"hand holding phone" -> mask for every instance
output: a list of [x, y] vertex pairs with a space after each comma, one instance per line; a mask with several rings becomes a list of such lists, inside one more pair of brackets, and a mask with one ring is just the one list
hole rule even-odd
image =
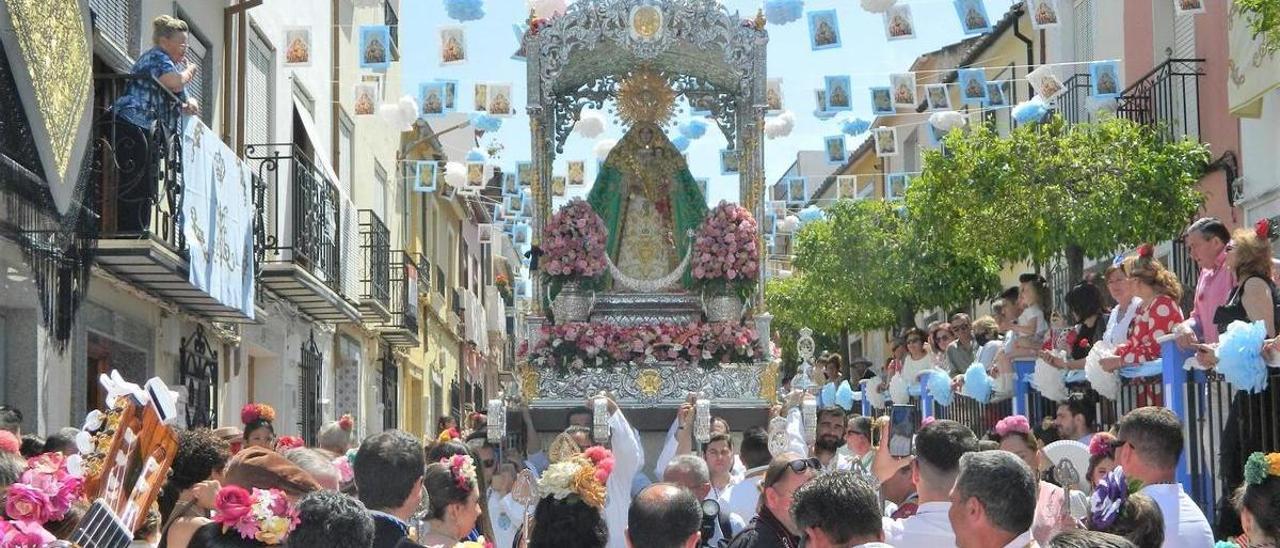
[[890, 423], [889, 454], [895, 457], [905, 457], [912, 455], [912, 445], [916, 427], [914, 419], [915, 407], [910, 405], [894, 405], [891, 410]]

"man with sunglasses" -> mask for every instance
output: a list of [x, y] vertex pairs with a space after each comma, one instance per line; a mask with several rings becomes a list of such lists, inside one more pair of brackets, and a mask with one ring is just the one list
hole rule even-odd
[[[918, 430], [914, 440], [914, 458], [896, 458], [890, 455], [887, 443], [880, 443], [873, 466], [873, 473], [881, 483], [890, 482], [903, 466], [909, 466], [918, 497], [918, 503], [913, 514], [902, 519], [884, 518], [885, 542], [897, 546], [918, 546], [927, 547], [955, 545], [956, 537], [948, 517], [951, 490], [959, 473], [959, 462], [962, 455], [978, 451], [978, 440], [969, 428], [957, 422], [948, 420], [936, 420]], [[881, 440], [889, 439], [889, 426], [886, 422], [881, 433]]]
[[958, 313], [951, 316], [949, 324], [951, 332], [954, 336], [954, 340], [945, 348], [945, 353], [952, 375], [963, 374], [974, 361], [978, 350], [978, 346], [973, 336], [971, 319], [968, 314]]
[[1116, 439], [1113, 444], [1116, 463], [1122, 467], [1129, 478], [1141, 481], [1144, 486], [1139, 492], [1152, 498], [1160, 509], [1164, 520], [1164, 548], [1174, 548], [1213, 546], [1214, 540], [1212, 531], [1207, 520], [1197, 504], [1182, 488], [1175, 478], [1177, 463], [1183, 452], [1183, 426], [1176, 414], [1164, 407], [1143, 407], [1130, 412], [1120, 419]]
[[788, 452], [774, 458], [760, 485], [762, 491], [759, 512], [747, 528], [733, 539], [728, 548], [799, 548], [801, 530], [797, 527], [790, 511], [795, 490], [817, 475], [821, 465], [815, 458]]
[[515, 480], [517, 468], [510, 462], [499, 463], [498, 458], [499, 450], [498, 446], [487, 441], [487, 432], [477, 431], [467, 435], [467, 445], [475, 454], [478, 460], [477, 467], [483, 469], [484, 477], [488, 479], [488, 491], [485, 501], [485, 513], [489, 519], [497, 547], [511, 546], [515, 536], [517, 527], [523, 522], [523, 507], [515, 503], [509, 495]]

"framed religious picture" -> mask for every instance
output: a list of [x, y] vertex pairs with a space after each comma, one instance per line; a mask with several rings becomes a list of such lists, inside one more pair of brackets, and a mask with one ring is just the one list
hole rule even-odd
[[530, 228], [528, 224], [522, 223], [516, 225], [513, 230], [513, 244], [522, 245], [528, 243], [529, 241]]
[[1093, 96], [1102, 99], [1118, 97], [1121, 91], [1121, 85], [1117, 63], [1113, 61], [1098, 61], [1090, 64], [1090, 73]]
[[504, 196], [514, 195], [520, 192], [516, 173], [510, 172], [504, 172], [502, 179], [502, 192]]
[[717, 102], [716, 96], [708, 93], [699, 93], [688, 98], [691, 116], [712, 116]]
[[504, 210], [508, 215], [517, 216], [523, 213], [525, 202], [522, 192], [504, 197]]
[[924, 86], [929, 109], [932, 110], [951, 110], [950, 96], [946, 84], [928, 84]]
[[422, 116], [426, 117], [435, 116], [439, 116], [444, 114], [445, 96], [444, 85], [438, 82], [420, 83], [419, 90], [419, 96]]
[[957, 85], [958, 85], [962, 102], [971, 103], [984, 103], [988, 97], [985, 74], [985, 69], [962, 69], [957, 72]]
[[442, 173], [438, 178], [438, 187], [439, 191], [438, 194], [442, 199], [449, 200], [453, 199], [457, 192], [457, 188], [450, 184]]
[[567, 164], [567, 181], [569, 186], [581, 186], [585, 185], [585, 161], [569, 161]]
[[843, 164], [847, 158], [845, 136], [841, 133], [840, 135], [828, 136], [824, 138], [824, 146], [825, 156], [828, 164], [837, 165]]
[[783, 109], [783, 99], [782, 78], [768, 78], [766, 81], [766, 103], [767, 113], [772, 114], [780, 113]]
[[438, 167], [436, 162], [432, 161], [416, 161], [414, 164], [414, 190], [418, 192], [422, 192], [426, 193], [435, 192], [437, 188]]
[[991, 32], [992, 26], [983, 0], [954, 0], [954, 6], [964, 34], [969, 35], [976, 35]]
[[552, 177], [551, 185], [553, 197], [564, 197], [566, 194], [566, 177], [557, 175]]
[[893, 95], [893, 103], [895, 107], [904, 108], [915, 109], [919, 103], [916, 94], [916, 77], [914, 73], [899, 73], [890, 75], [890, 85]]
[[1205, 11], [1205, 4], [1204, 0], [1173, 0], [1175, 11], [1177, 15], [1188, 15], [1204, 13]]
[[720, 150], [720, 157], [721, 173], [725, 175], [739, 174], [739, 155], [737, 150], [731, 149]]
[[1045, 101], [1049, 101], [1066, 92], [1066, 88], [1057, 74], [1053, 65], [1043, 65], [1027, 74], [1027, 81]]
[[284, 38], [285, 49], [284, 62], [285, 66], [306, 66], [311, 64], [312, 39], [311, 39], [311, 27], [295, 26], [289, 26], [284, 28], [285, 40]]
[[875, 150], [878, 157], [891, 157], [896, 156], [900, 153], [897, 148], [897, 127], [877, 127], [872, 130], [875, 146]]
[[836, 48], [841, 47], [841, 40], [836, 9], [809, 11], [808, 16], [808, 23], [812, 50], [818, 50]]
[[359, 67], [367, 69], [381, 71], [385, 70], [390, 66], [391, 60], [390, 46], [391, 48], [390, 28], [385, 25], [371, 25], [359, 27]]
[[466, 185], [469, 190], [477, 190], [484, 187], [484, 178], [485, 164], [482, 162], [467, 162], [467, 172]]
[[440, 45], [440, 56], [442, 65], [448, 65], [461, 64], [467, 62], [467, 53], [465, 35], [465, 29], [461, 26], [446, 26], [439, 29]]
[[832, 114], [828, 109], [825, 89], [818, 89], [814, 91], [815, 97], [816, 113], [825, 113], [827, 114], [826, 118], [830, 118]]
[[436, 80], [443, 85], [444, 99], [444, 112], [447, 113], [457, 112], [457, 98], [458, 82], [455, 80]]
[[856, 175], [837, 175], [836, 178], [837, 199], [844, 199], [855, 198], [857, 193], [857, 179]]
[[804, 177], [786, 177], [786, 202], [788, 206], [799, 206], [804, 204], [807, 199], [807, 179]]
[[384, 96], [384, 75], [379, 73], [364, 73], [360, 75], [360, 83], [363, 84], [373, 86], [374, 90], [373, 98], [375, 103], [381, 103]]
[[831, 112], [852, 110], [851, 103], [851, 80], [849, 76], [826, 76], [824, 79], [825, 84], [826, 110]]
[[489, 101], [489, 88], [488, 84], [480, 83], [476, 83], [474, 86], [474, 90], [473, 94], [474, 98], [473, 110], [481, 112], [487, 112]]
[[1030, 8], [1032, 28], [1035, 30], [1042, 30], [1052, 28], [1056, 28], [1060, 23], [1059, 13], [1057, 0], [1028, 0]]
[[375, 85], [362, 83], [354, 85], [354, 100], [353, 111], [356, 116], [367, 116], [375, 114], [377, 106], [376, 98], [377, 96], [377, 89]]
[[885, 198], [888, 200], [900, 200], [905, 198], [905, 194], [908, 184], [908, 178], [906, 174], [902, 173], [895, 173], [886, 176]]
[[761, 234], [776, 234], [777, 214], [771, 211], [765, 214], [764, 219], [761, 225]]
[[1003, 107], [1008, 106], [1006, 95], [1004, 92], [1004, 81], [990, 81], [986, 83], [987, 91], [987, 99], [985, 103], [988, 107]]
[[492, 115], [499, 116], [506, 116], [512, 114], [512, 83], [491, 83], [488, 87], [488, 105], [487, 112]]
[[893, 99], [892, 92], [890, 87], [872, 87], [870, 90], [871, 97], [872, 113], [878, 115], [888, 115], [895, 114], [896, 111], [893, 104]]
[[909, 39], [915, 38], [915, 29], [910, 5], [902, 3], [898, 3], [890, 7], [883, 15], [883, 19], [887, 40], [891, 41]]
[[516, 162], [516, 176], [519, 187], [531, 187], [533, 182], [533, 167], [531, 162]]

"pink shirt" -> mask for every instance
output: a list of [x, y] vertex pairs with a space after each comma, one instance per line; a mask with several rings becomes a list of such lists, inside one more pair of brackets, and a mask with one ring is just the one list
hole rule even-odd
[[1226, 303], [1236, 283], [1234, 272], [1225, 266], [1226, 254], [1225, 250], [1217, 257], [1215, 269], [1202, 269], [1199, 276], [1195, 293], [1195, 300], [1190, 320], [1201, 329], [1203, 342], [1213, 344], [1218, 342], [1218, 334], [1213, 319], [1217, 308]]

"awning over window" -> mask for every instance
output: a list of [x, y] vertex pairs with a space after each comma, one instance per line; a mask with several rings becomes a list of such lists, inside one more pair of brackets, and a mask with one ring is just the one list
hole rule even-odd
[[1232, 5], [1228, 26], [1230, 51], [1228, 83], [1228, 99], [1232, 114], [1239, 117], [1256, 118], [1261, 116], [1264, 96], [1273, 89], [1280, 86], [1280, 52], [1263, 53], [1259, 40], [1254, 39], [1247, 23], [1237, 6]]

